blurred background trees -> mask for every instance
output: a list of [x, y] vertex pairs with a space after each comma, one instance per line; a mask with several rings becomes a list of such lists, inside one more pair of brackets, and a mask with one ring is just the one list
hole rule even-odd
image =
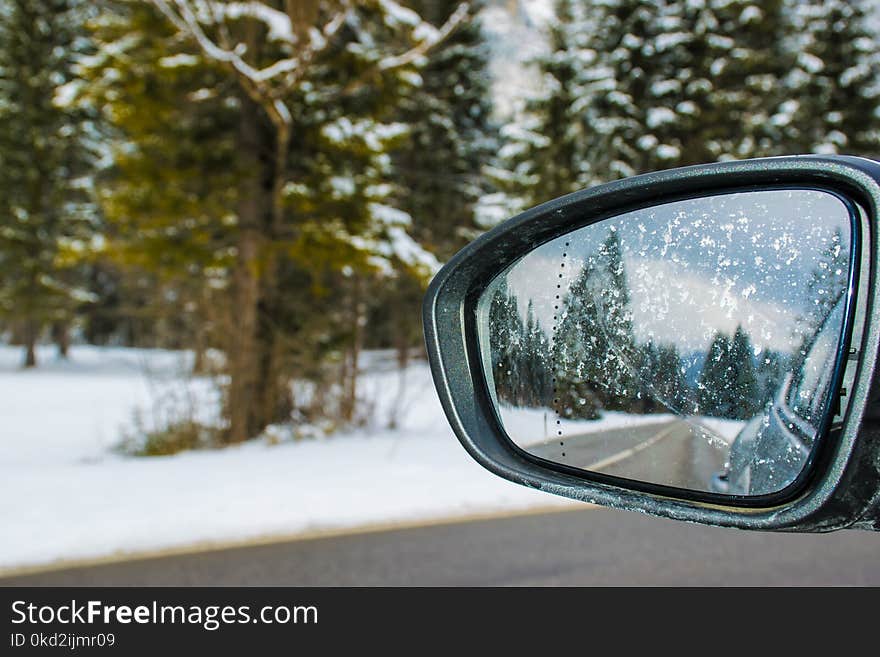
[[[211, 2], [191, 0], [3, 0], [0, 14], [0, 332], [24, 348], [23, 364], [35, 366], [37, 341], [54, 340], [62, 351], [73, 341], [192, 350], [197, 371], [216, 375], [224, 393], [223, 424], [216, 430], [217, 443], [241, 442], [275, 423], [360, 421], [359, 360], [363, 349], [392, 348], [401, 367], [420, 346], [419, 303], [428, 279], [461, 245], [514, 210], [599, 182], [661, 168], [725, 159], [812, 151], [880, 155], [880, 74], [875, 17], [867, 0], [694, 0], [687, 2], [632, 0], [559, 0], [541, 38], [545, 55], [523, 66], [538, 70], [537, 83], [518, 88], [519, 105], [502, 113], [495, 104], [498, 83], [490, 74], [497, 31], [487, 30], [483, 18], [489, 9], [523, 14], [525, 1], [341, 0]], [[528, 308], [513, 309], [501, 296], [494, 307], [526, 339], [539, 342], [551, 327], [531, 327]], [[672, 372], [675, 355], [661, 345], [642, 349], [653, 368]], [[771, 353], [745, 386], [763, 386], [778, 366]], [[535, 361], [535, 375], [546, 388], [547, 367]], [[682, 396], [677, 378], [663, 395]]]
[[43, 329], [51, 326], [62, 355], [66, 355], [70, 326], [80, 305], [91, 300], [85, 289], [84, 260], [92, 239], [98, 235], [99, 227], [89, 191], [91, 167], [96, 157], [87, 113], [68, 104], [68, 99], [77, 82], [74, 62], [88, 48], [84, 33], [88, 4], [74, 0], [47, 0], [43, 2], [12, 0], [0, 6], [0, 208], [0, 319], [25, 347], [24, 366], [36, 366], [35, 345]]

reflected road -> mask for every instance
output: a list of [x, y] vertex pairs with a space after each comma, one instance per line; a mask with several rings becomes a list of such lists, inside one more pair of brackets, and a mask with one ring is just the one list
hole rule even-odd
[[727, 456], [728, 446], [719, 439], [710, 440], [707, 431], [694, 422], [676, 420], [613, 430], [567, 436], [525, 448], [528, 452], [545, 459], [588, 470], [635, 480], [703, 491], [710, 491], [711, 475], [721, 469]]

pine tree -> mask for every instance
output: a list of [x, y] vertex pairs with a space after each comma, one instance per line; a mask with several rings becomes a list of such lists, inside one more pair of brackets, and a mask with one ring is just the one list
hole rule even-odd
[[558, 328], [554, 335], [557, 397], [566, 417], [588, 417], [595, 414], [599, 408], [628, 410], [635, 405], [639, 389], [637, 377], [641, 359], [634, 340], [630, 307], [630, 295], [622, 255], [620, 238], [613, 228], [595, 253], [589, 255], [583, 267], [561, 300]]
[[[489, 72], [489, 54], [478, 15], [485, 2], [471, 2], [471, 12], [474, 16], [434, 50], [429, 60], [417, 73], [416, 83], [400, 101], [401, 115], [399, 120], [410, 126], [407, 142], [394, 156], [395, 177], [400, 183], [400, 207], [413, 217], [412, 234], [417, 240], [444, 262], [478, 232], [475, 215], [475, 205], [486, 190], [482, 171], [498, 147], [497, 128], [491, 117], [493, 111]], [[409, 5], [427, 21], [435, 25], [442, 25], [460, 5], [459, 0], [410, 0]]]
[[489, 342], [491, 355], [490, 359], [495, 388], [499, 400], [515, 406], [521, 405], [521, 384], [525, 362], [523, 355], [526, 349], [526, 332], [520, 315], [516, 296], [509, 291], [503, 282], [494, 290], [489, 309]]
[[89, 5], [77, 0], [11, 0], [0, 7], [0, 198], [0, 318], [18, 323], [26, 348], [24, 363], [28, 367], [36, 365], [35, 344], [44, 326], [54, 323], [63, 355], [66, 350], [66, 332], [76, 308], [90, 298], [83, 288], [83, 258], [91, 247], [97, 219], [90, 199], [90, 175], [95, 155], [89, 140], [89, 118], [69, 105], [69, 97], [78, 83], [74, 70], [75, 57], [90, 47], [82, 32]]
[[817, 263], [811, 272], [807, 287], [806, 310], [801, 320], [804, 325], [801, 330], [808, 340], [819, 327], [820, 327], [848, 289], [849, 263], [849, 252], [845, 247], [841, 230], [837, 228], [820, 254]]
[[663, 39], [669, 33], [682, 37], [685, 32], [680, 24], [669, 30], [663, 4], [646, 0], [618, 0], [610, 3], [588, 3], [590, 23], [596, 27], [581, 51], [589, 64], [579, 72], [577, 79], [581, 86], [576, 108], [588, 130], [580, 157], [592, 183], [615, 179], [673, 165], [681, 160], [681, 147], [669, 137], [654, 134], [662, 130], [668, 132], [675, 114], [669, 98], [664, 97], [668, 88], [678, 89], [683, 83], [675, 78], [690, 69], [679, 71], [670, 65], [668, 50], [678, 43]]
[[784, 360], [781, 354], [766, 347], [759, 355], [756, 375], [758, 383], [759, 399], [761, 405], [775, 398], [783, 379], [785, 371]]
[[[683, 3], [646, 0], [610, 0], [599, 3], [570, 1], [559, 3], [559, 25], [553, 29], [552, 53], [539, 63], [545, 79], [544, 91], [531, 104], [530, 133], [549, 136], [538, 148], [522, 148], [523, 158], [537, 163], [529, 172], [537, 201], [593, 184], [648, 171], [724, 159], [784, 153], [786, 97], [781, 82], [792, 61], [786, 38], [787, 25], [781, 0], [759, 3], [743, 0], [709, 0]], [[524, 168], [521, 162], [509, 168]]]
[[604, 404], [606, 408], [625, 410], [632, 404], [638, 389], [635, 373], [638, 362], [630, 305], [630, 293], [623, 258], [621, 242], [617, 231], [613, 226], [596, 253], [595, 260], [601, 276], [594, 281], [593, 293], [598, 301], [598, 310], [596, 332], [600, 335], [604, 353], [602, 359], [596, 363], [595, 379], [604, 382]]
[[658, 346], [650, 339], [648, 342], [640, 346], [639, 351], [641, 358], [638, 371], [638, 383], [639, 389], [636, 396], [639, 400], [638, 404], [633, 406], [631, 410], [638, 410], [645, 413], [663, 412], [667, 400], [656, 386], [660, 382], [658, 378], [660, 356]]
[[681, 357], [675, 345], [669, 344], [659, 346], [657, 354], [657, 364], [653, 380], [653, 388], [656, 398], [660, 403], [659, 412], [671, 412], [684, 415], [693, 413], [693, 403], [690, 397], [690, 390], [685, 380], [683, 370]]
[[581, 46], [585, 37], [594, 29], [585, 19], [582, 2], [559, 0], [556, 4], [556, 19], [549, 27], [548, 39], [550, 52], [537, 60], [542, 79], [542, 90], [527, 101], [525, 118], [519, 123], [508, 127], [501, 133], [507, 143], [501, 153], [503, 160], [500, 168], [505, 171], [506, 193], [526, 199], [524, 205], [533, 205], [579, 189], [589, 183], [589, 169], [583, 155], [585, 143], [592, 137], [590, 128], [583, 119], [579, 106], [580, 98], [591, 89], [579, 79], [585, 64], [596, 54], [585, 54]]
[[532, 407], [539, 407], [547, 405], [550, 395], [550, 367], [547, 361], [549, 354], [549, 341], [540, 321], [535, 315], [533, 301], [529, 300], [526, 317], [523, 356], [524, 362], [522, 382], [522, 398], [525, 405]]
[[181, 50], [163, 18], [143, 2], [112, 6], [89, 22], [97, 52], [79, 61], [78, 69], [85, 82], [76, 102], [103, 110], [110, 165], [102, 172], [99, 199], [107, 222], [105, 262], [99, 264], [102, 294], [115, 294], [120, 303], [109, 311], [128, 342], [143, 346], [194, 348], [198, 361], [209, 345], [225, 349], [223, 337], [232, 333], [231, 316], [224, 316], [235, 263], [237, 189], [251, 174], [239, 163], [237, 137], [240, 99], [225, 98], [217, 90], [223, 79], [222, 71]]
[[593, 374], [593, 364], [604, 358], [601, 334], [597, 331], [598, 321], [598, 311], [593, 294], [593, 280], [597, 275], [596, 270], [588, 264], [578, 274], [562, 297], [556, 310], [552, 349], [554, 406], [558, 415], [565, 418], [594, 419], [599, 418], [602, 407], [600, 383]]
[[697, 412], [702, 415], [742, 420], [751, 418], [760, 411], [763, 402], [751, 339], [742, 327], [738, 326], [732, 338], [719, 331], [715, 335], [704, 360], [698, 384], [698, 403]]
[[791, 101], [790, 126], [796, 133], [797, 148], [802, 152], [837, 153], [876, 157], [880, 151], [880, 65], [878, 57], [877, 34], [869, 29], [868, 13], [872, 8], [863, 0], [798, 0], [793, 7], [793, 24], [798, 37], [795, 42], [798, 50], [797, 64], [787, 80]]
[[[392, 156], [397, 206], [412, 218], [410, 233], [416, 241], [442, 261], [447, 260], [481, 229], [477, 222], [477, 203], [487, 190], [483, 170], [497, 149], [497, 126], [493, 123], [488, 54], [479, 18], [482, 2], [471, 2], [471, 18], [433, 51], [427, 63], [411, 75], [413, 85], [404, 90], [398, 103], [397, 120], [409, 127], [406, 138]], [[423, 274], [401, 267], [394, 278], [381, 282], [374, 315], [388, 315], [388, 307], [392, 308], [393, 323], [372, 325], [369, 340], [395, 343], [401, 363], [405, 362], [404, 352], [421, 343], [421, 328], [418, 309], [426, 282]], [[442, 26], [460, 5], [459, 0], [410, 0], [407, 5], [432, 25]], [[384, 308], [379, 308], [379, 295]]]
[[[317, 377], [321, 363], [308, 362], [313, 355], [336, 362], [344, 380], [343, 417], [352, 414], [368, 284], [405, 267], [424, 276], [436, 269], [437, 259], [410, 237], [411, 217], [394, 205], [401, 194], [389, 182], [393, 149], [405, 140], [408, 127], [397, 120], [396, 106], [429, 51], [447, 38], [467, 16], [457, 10], [441, 28], [429, 25], [416, 13], [389, 0], [353, 4], [336, 2], [286, 2], [212, 3], [208, 13], [199, 2], [154, 0], [119, 5], [95, 25], [103, 46], [99, 60], [88, 62], [92, 92], [122, 133], [118, 176], [104, 206], [110, 209], [124, 197], [123, 189], [134, 190], [134, 203], [157, 195], [169, 201], [150, 201], [126, 216], [172, 258], [190, 248], [201, 254], [224, 308], [232, 309], [223, 336], [229, 377], [224, 414], [227, 441], [237, 442], [258, 434], [269, 423], [291, 417], [290, 379], [305, 369]], [[203, 132], [203, 140], [155, 138], [143, 127], [151, 112]], [[174, 126], [158, 126], [159, 134], [167, 137]], [[333, 302], [340, 297], [350, 302], [343, 307]]]
[[515, 294], [508, 291], [506, 284], [502, 282], [494, 288], [490, 302], [488, 322], [490, 357], [495, 390], [499, 400], [515, 407], [539, 407], [547, 405], [550, 398], [551, 380], [549, 357], [549, 338], [535, 315], [533, 303], [529, 301], [524, 323], [519, 308], [519, 303]]
[[729, 390], [732, 383], [732, 374], [730, 353], [731, 349], [730, 337], [719, 331], [715, 334], [705, 357], [698, 381], [698, 414], [706, 416], [727, 417], [731, 414], [732, 410], [729, 403]]
[[731, 375], [729, 385], [726, 390], [729, 395], [730, 413], [727, 417], [742, 420], [749, 419], [759, 412], [761, 404], [757, 374], [755, 369], [753, 348], [750, 337], [742, 327], [738, 326], [734, 333], [730, 350]]
[[706, 34], [701, 39], [710, 46], [708, 76], [715, 88], [709, 99], [707, 121], [715, 123], [715, 128], [706, 135], [708, 145], [715, 159], [736, 159], [785, 154], [796, 151], [790, 124], [791, 103], [784, 82], [794, 63], [795, 54], [791, 40], [791, 27], [785, 0], [707, 0], [707, 13], [699, 18], [713, 26], [715, 34]]

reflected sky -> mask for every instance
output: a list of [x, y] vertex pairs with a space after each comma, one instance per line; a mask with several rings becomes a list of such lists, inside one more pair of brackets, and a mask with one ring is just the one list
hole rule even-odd
[[787, 352], [799, 342], [796, 326], [812, 301], [807, 282], [830, 245], [837, 245], [846, 264], [850, 247], [850, 220], [848, 207], [836, 196], [821, 191], [793, 189], [749, 192], [685, 200], [627, 213], [578, 230], [541, 246], [511, 267], [506, 274], [507, 287], [520, 298], [519, 308], [523, 313], [532, 299], [536, 314], [549, 334], [557, 283], [563, 293], [582, 270], [585, 259], [596, 252], [611, 230], [619, 234], [630, 293], [634, 329], [637, 340], [676, 344], [681, 352], [705, 350], [718, 329], [730, 334], [741, 324], [749, 333], [756, 349], [767, 347]]

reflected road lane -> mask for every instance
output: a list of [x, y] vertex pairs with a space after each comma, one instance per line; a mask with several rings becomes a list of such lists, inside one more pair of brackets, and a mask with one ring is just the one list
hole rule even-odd
[[711, 475], [722, 468], [727, 455], [727, 445], [718, 439], [711, 439], [704, 428], [694, 422], [676, 420], [671, 422], [664, 422], [605, 431], [567, 436], [528, 447], [527, 451], [542, 458], [580, 468], [635, 480], [703, 491], [710, 491]]

